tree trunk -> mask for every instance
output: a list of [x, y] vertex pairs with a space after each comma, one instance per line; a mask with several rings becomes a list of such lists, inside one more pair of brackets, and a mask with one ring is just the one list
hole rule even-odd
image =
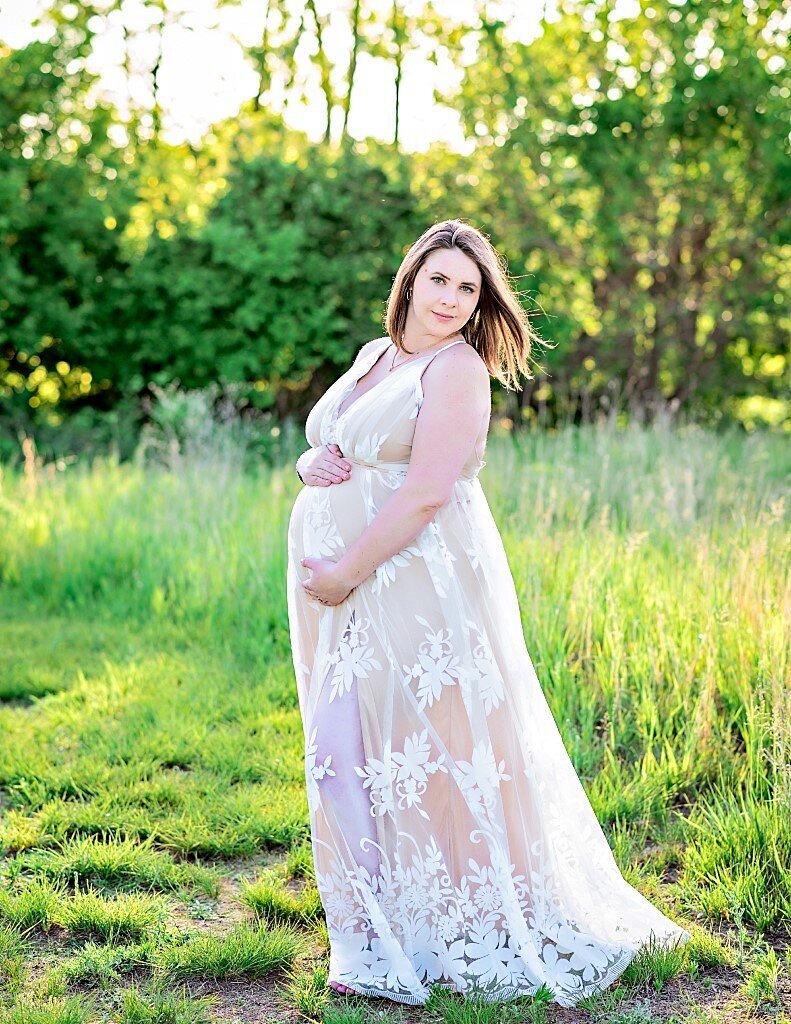
[[398, 0], [393, 0], [392, 26], [396, 46], [395, 55], [396, 68], [395, 89], [395, 122], [393, 146], [398, 149], [399, 142], [400, 120], [400, 91], [402, 75], [404, 34], [404, 22], [398, 10]]
[[318, 53], [317, 58], [320, 70], [321, 88], [325, 98], [326, 108], [326, 121], [323, 144], [329, 144], [331, 137], [331, 116], [334, 105], [331, 78], [331, 67], [330, 62], [324, 50], [323, 37], [324, 24], [318, 14], [314, 0], [307, 0], [307, 6], [313, 16], [318, 44]]
[[261, 108], [261, 95], [270, 87], [271, 81], [269, 71], [267, 67], [267, 59], [269, 46], [268, 33], [268, 25], [270, 10], [269, 0], [266, 0], [265, 5], [264, 21], [258, 59], [259, 86], [254, 101], [254, 109], [257, 113]]
[[355, 78], [360, 37], [359, 32], [359, 27], [361, 0], [355, 0], [352, 16], [352, 29], [353, 41], [347, 76], [347, 92], [343, 104], [343, 119], [341, 136], [342, 140], [346, 137], [351, 101]]

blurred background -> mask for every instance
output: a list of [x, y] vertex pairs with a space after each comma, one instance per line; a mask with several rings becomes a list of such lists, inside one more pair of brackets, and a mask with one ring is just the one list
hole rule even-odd
[[308, 409], [369, 339], [383, 335], [384, 305], [396, 270], [410, 242], [436, 220], [461, 216], [483, 230], [501, 252], [545, 345], [534, 350], [535, 374], [520, 393], [494, 388], [494, 423], [499, 432], [606, 418], [652, 420], [661, 412], [705, 424], [788, 432], [791, 253], [788, 36], [791, 5], [763, 0], [559, 0], [555, 3], [477, 0], [102, 0], [37, 2], [2, 5], [0, 32], [0, 458], [15, 462], [33, 442], [47, 458], [114, 450], [123, 460], [140, 444], [142, 430], [157, 423], [174, 435], [212, 421], [233, 422], [260, 458], [300, 432]]

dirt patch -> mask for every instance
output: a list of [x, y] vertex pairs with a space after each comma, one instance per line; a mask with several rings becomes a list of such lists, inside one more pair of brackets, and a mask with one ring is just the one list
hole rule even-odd
[[185, 991], [192, 998], [211, 997], [215, 1000], [209, 1014], [214, 1020], [243, 1024], [304, 1024], [305, 1018], [301, 1012], [289, 1004], [288, 999], [281, 991], [287, 984], [287, 978], [282, 972], [274, 971], [262, 979], [245, 979], [192, 980], [184, 982]]
[[[691, 1014], [696, 1009], [706, 1009], [714, 1021], [720, 1021], [724, 1024], [747, 1024], [755, 1020], [742, 999], [738, 997], [739, 977], [732, 969], [718, 968], [706, 972], [698, 978], [682, 977], [670, 980], [659, 994], [646, 986], [616, 1000], [613, 995], [618, 986], [617, 980], [604, 994], [600, 1011], [592, 1011], [549, 1004], [547, 1008], [547, 1024], [589, 1024], [611, 1014], [624, 1015], [631, 1011], [648, 1012], [652, 1021], [658, 1022]], [[242, 1024], [269, 1024], [273, 1022], [304, 1022], [306, 1017], [289, 1004], [289, 996], [278, 988], [287, 984], [287, 977], [274, 972], [261, 981], [240, 980], [194, 984], [190, 987], [190, 995], [217, 994], [218, 1002], [212, 1013], [217, 1019]], [[423, 1007], [397, 1003], [382, 997], [348, 997], [330, 992], [330, 1002], [336, 1005], [364, 1005], [368, 1018], [375, 1021], [378, 1011], [388, 1010], [405, 1024], [427, 1024], [437, 1018]], [[612, 1004], [607, 998], [607, 993], [613, 993]]]
[[[714, 1021], [720, 1021], [724, 1024], [754, 1024], [755, 1018], [735, 999], [740, 980], [733, 970], [717, 968], [696, 979], [684, 977], [671, 980], [659, 994], [646, 986], [633, 991], [630, 995], [615, 999], [613, 994], [618, 987], [617, 979], [603, 994], [600, 1009], [596, 1011], [578, 1008], [565, 1008], [553, 1003], [548, 1004], [546, 1016], [548, 1024], [589, 1024], [612, 1015], [625, 1015], [631, 1011], [643, 1011], [653, 1023], [689, 1015], [696, 1009], [706, 1009]], [[373, 1013], [386, 1007], [398, 1014], [405, 1024], [428, 1024], [436, 1018], [422, 1007], [409, 1006], [380, 998], [355, 999], [354, 1003], [362, 1002], [373, 1020]], [[332, 997], [343, 1001], [345, 996]]]
[[251, 919], [252, 911], [237, 901], [243, 881], [253, 881], [263, 869], [283, 863], [281, 852], [266, 851], [253, 857], [242, 857], [219, 862], [217, 866], [222, 872], [219, 883], [220, 891], [218, 897], [200, 896], [188, 901], [173, 901], [173, 921], [179, 928], [209, 931], [222, 935], [238, 924]]
[[[733, 1004], [742, 979], [734, 968], [716, 967], [702, 972], [696, 977], [682, 975], [669, 980], [658, 993], [648, 984], [637, 989], [629, 996], [618, 1001], [617, 1008], [618, 1013], [641, 1009], [650, 1011], [650, 1020], [666, 1020], [670, 1017], [691, 1014], [693, 1010], [703, 1008], [716, 1014], [722, 1013], [722, 1020], [734, 1024], [751, 1019]], [[581, 1021], [589, 1018], [579, 1016], [571, 1019]]]

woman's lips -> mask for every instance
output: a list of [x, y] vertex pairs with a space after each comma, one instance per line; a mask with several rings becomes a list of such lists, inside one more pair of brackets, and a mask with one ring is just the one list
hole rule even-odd
[[440, 314], [435, 311], [433, 311], [435, 316], [437, 316], [441, 321], [446, 322], [452, 319], [453, 319], [453, 317], [448, 315], [448, 316]]

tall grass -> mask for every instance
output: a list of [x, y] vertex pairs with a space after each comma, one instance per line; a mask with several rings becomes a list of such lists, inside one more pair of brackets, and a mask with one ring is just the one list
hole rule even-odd
[[[23, 472], [0, 467], [0, 600], [5, 671], [0, 681], [0, 850], [7, 872], [57, 878], [72, 873], [109, 885], [213, 892], [212, 867], [181, 862], [289, 849], [302, 864], [307, 833], [301, 730], [290, 656], [285, 594], [286, 522], [299, 486], [291, 461], [251, 466], [221, 435], [190, 446], [155, 446], [128, 464], [111, 457], [44, 467], [31, 455]], [[652, 426], [605, 424], [509, 437], [493, 429], [481, 481], [503, 536], [520, 601], [526, 642], [565, 742], [624, 870], [671, 909], [707, 921], [742, 922], [760, 931], [786, 927], [791, 913], [789, 635], [791, 612], [788, 445], [783, 437], [714, 432], [657, 421]], [[311, 916], [290, 897], [259, 882], [256, 909], [298, 922]]]

